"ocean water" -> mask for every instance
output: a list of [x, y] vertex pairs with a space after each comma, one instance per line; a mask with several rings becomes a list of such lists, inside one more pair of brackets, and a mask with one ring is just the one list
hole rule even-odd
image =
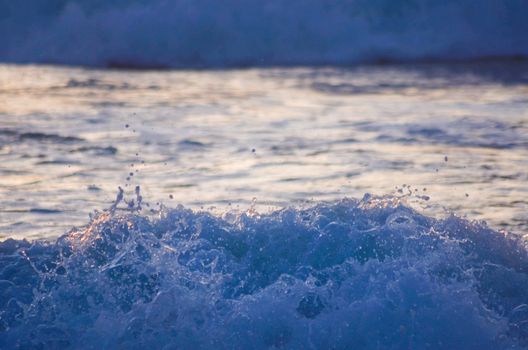
[[3, 0], [0, 4], [0, 61], [11, 62], [78, 64], [96, 66], [182, 67], [202, 67], [347, 64], [358, 62], [416, 60], [476, 59], [484, 57], [528, 56], [528, 23], [526, 19], [528, 3], [524, 0], [339, 0], [330, 2], [321, 0], [225, 0], [221, 2], [213, 0], [109, 0], [49, 0], [45, 2], [34, 0], [9, 1]]
[[0, 66], [0, 319], [0, 348], [65, 348], [298, 349], [525, 349], [528, 345], [528, 212], [528, 73], [526, 61], [498, 62], [244, 69], [191, 71], [136, 71], [5, 64]]
[[203, 209], [219, 214], [231, 210], [246, 210], [252, 206], [262, 212], [293, 205], [302, 205], [346, 197], [361, 198], [364, 194], [404, 196], [428, 215], [439, 217], [451, 213], [477, 220], [486, 220], [492, 228], [528, 233], [528, 76], [526, 63], [501, 62], [497, 63], [364, 66], [352, 68], [286, 68], [207, 71], [125, 71], [14, 65], [0, 65], [0, 177], [0, 237], [35, 239], [59, 236], [73, 226], [84, 225], [93, 210], [106, 208], [114, 201], [118, 185], [131, 194], [138, 184], [150, 209], [181, 204], [197, 210]]
[[94, 215], [88, 226], [73, 230], [54, 242], [32, 243], [10, 240], [0, 243], [1, 331], [0, 348], [85, 349], [145, 348], [220, 349], [524, 349], [528, 344], [528, 258], [526, 241], [453, 216], [439, 221], [420, 214], [394, 199], [366, 197], [360, 201], [349, 199], [327, 203], [320, 203], [304, 209], [286, 209], [263, 215], [251, 210], [241, 215], [226, 214], [222, 217], [183, 208], [163, 209], [151, 219], [137, 212], [117, 213], [114, 208]]
[[528, 349], [528, 2], [523, 0], [292, 0], [151, 0], [17, 0], [0, 0], [0, 349]]

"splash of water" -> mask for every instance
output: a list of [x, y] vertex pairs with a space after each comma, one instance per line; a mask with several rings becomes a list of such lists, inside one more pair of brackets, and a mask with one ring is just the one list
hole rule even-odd
[[171, 348], [260, 349], [269, 348], [454, 349], [525, 348], [528, 344], [528, 253], [525, 241], [520, 237], [488, 228], [484, 223], [470, 222], [452, 215], [443, 219], [427, 217], [407, 206], [401, 198], [365, 196], [362, 200], [346, 199], [335, 202], [322, 202], [308, 208], [287, 208], [267, 214], [260, 214], [254, 210], [243, 213], [227, 213], [220, 217], [182, 207], [162, 208], [154, 215], [143, 215], [138, 187], [136, 202], [125, 201], [126, 210], [120, 210], [117, 205], [124, 200], [122, 189], [109, 210], [96, 212], [87, 226], [72, 230], [53, 242], [33, 242], [9, 240], [0, 243], [0, 348]]

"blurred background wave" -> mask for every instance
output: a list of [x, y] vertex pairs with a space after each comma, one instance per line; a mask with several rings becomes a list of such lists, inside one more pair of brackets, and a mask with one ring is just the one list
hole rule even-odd
[[207, 0], [113, 0], [109, 1], [63, 0], [38, 1], [34, 0], [9, 1], [0, 0], [0, 62], [23, 63], [32, 62], [106, 67], [183, 68], [306, 65], [345, 65], [354, 63], [420, 60], [467, 60], [497, 58], [526, 58], [528, 54], [528, 2], [523, 0], [484, 1], [464, 0], [340, 0], [336, 1], [310, 0], [227, 0], [223, 1]]

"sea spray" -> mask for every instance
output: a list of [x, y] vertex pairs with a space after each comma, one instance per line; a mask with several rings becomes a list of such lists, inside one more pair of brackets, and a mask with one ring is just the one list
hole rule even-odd
[[256, 212], [228, 213], [220, 217], [204, 211], [163, 207], [154, 214], [144, 214], [129, 200], [125, 210], [117, 208], [124, 195], [120, 192], [113, 209], [94, 213], [88, 225], [73, 229], [55, 241], [19, 241], [10, 239], [0, 243], [0, 348], [69, 348], [98, 349], [102, 348], [255, 349], [275, 348], [296, 349], [409, 349], [520, 349], [528, 346], [528, 254], [525, 241], [519, 236], [489, 229], [484, 223], [468, 221], [453, 215], [443, 219], [428, 217], [407, 206], [401, 198], [365, 196], [362, 200], [348, 199], [332, 202], [321, 202], [307, 208], [287, 208], [266, 214]]

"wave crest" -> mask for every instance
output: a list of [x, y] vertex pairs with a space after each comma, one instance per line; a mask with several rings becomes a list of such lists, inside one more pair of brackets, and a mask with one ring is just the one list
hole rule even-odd
[[521, 238], [492, 230], [483, 224], [471, 222], [453, 216], [440, 220], [425, 216], [406, 206], [397, 199], [366, 196], [363, 200], [346, 199], [302, 209], [288, 208], [267, 214], [250, 211], [242, 214], [228, 213], [220, 217], [179, 207], [162, 209], [154, 218], [134, 211], [123, 213], [113, 209], [95, 214], [87, 226], [73, 230], [53, 242], [7, 241], [0, 243], [0, 347], [79, 348], [137, 348], [152, 347], [256, 349], [267, 348], [465, 348], [469, 349], [520, 348], [528, 346], [528, 292], [528, 254], [525, 243]]
[[487, 1], [457, 0], [442, 1], [386, 0], [342, 0], [338, 1], [306, 0], [285, 1], [239, 0], [216, 1], [206, 0], [104, 1], [56, 0], [43, 3], [35, 0], [0, 2], [0, 35], [3, 40], [0, 50], [0, 60], [6, 62], [35, 62], [100, 66], [133, 67], [202, 67], [345, 64], [383, 61], [476, 59], [490, 57], [528, 56], [528, 25], [524, 15], [528, 12], [528, 3], [521, 0]]

